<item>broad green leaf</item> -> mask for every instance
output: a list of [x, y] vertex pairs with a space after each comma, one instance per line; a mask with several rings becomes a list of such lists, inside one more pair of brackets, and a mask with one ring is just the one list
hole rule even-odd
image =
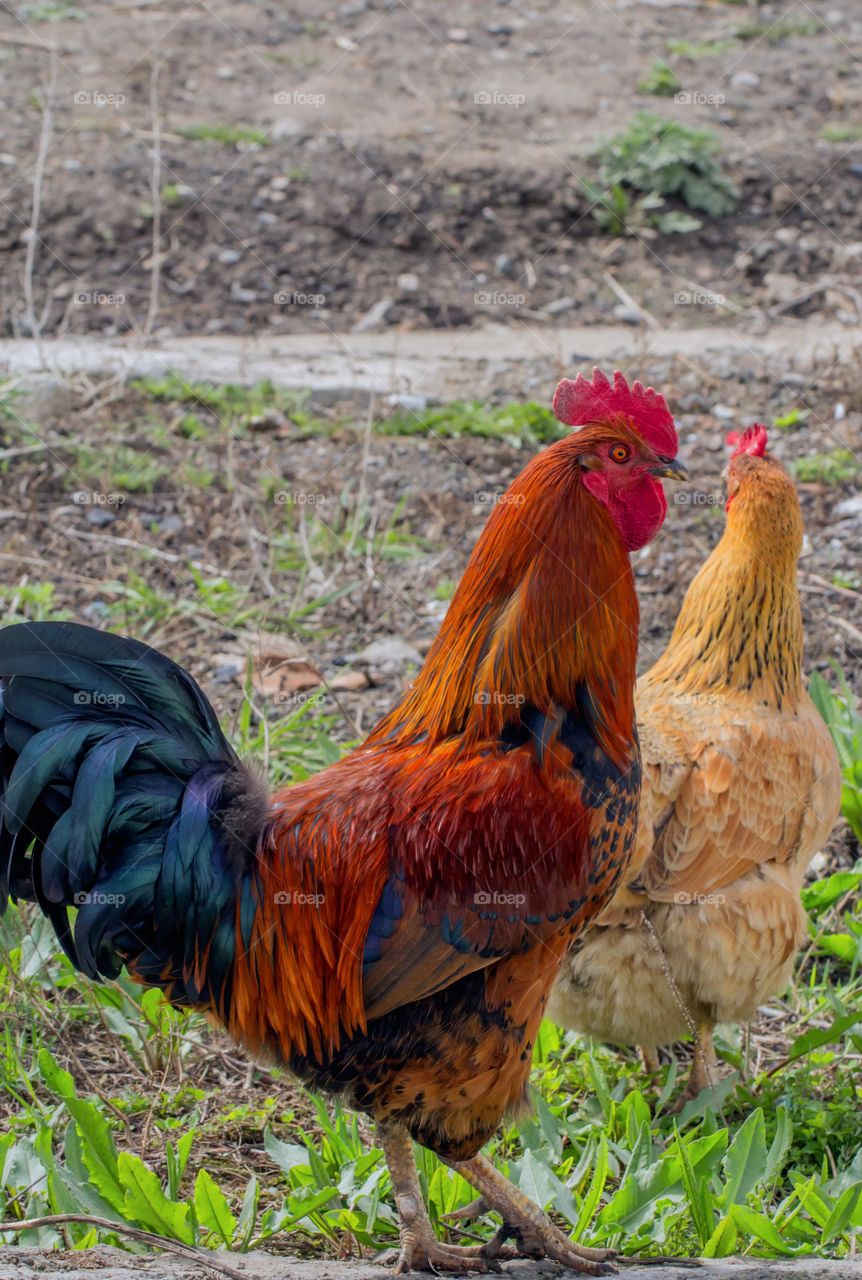
[[734, 1137], [722, 1163], [725, 1185], [720, 1201], [725, 1208], [733, 1203], [746, 1203], [748, 1196], [766, 1176], [768, 1167], [763, 1110], [759, 1108], [749, 1115]]
[[227, 1249], [230, 1247], [236, 1227], [236, 1222], [224, 1194], [206, 1170], [201, 1168], [195, 1181], [194, 1198], [194, 1208], [199, 1225], [219, 1236]]
[[47, 1087], [54, 1093], [64, 1099], [75, 1097], [76, 1093], [74, 1079], [70, 1073], [61, 1068], [54, 1057], [47, 1048], [41, 1048], [37, 1056], [37, 1062], [40, 1073]]
[[593, 1177], [589, 1188], [584, 1197], [577, 1219], [572, 1237], [579, 1241], [591, 1223], [605, 1186], [608, 1174], [608, 1151], [606, 1134], [600, 1135]]
[[251, 1175], [245, 1189], [241, 1209], [239, 1223], [239, 1231], [240, 1235], [239, 1248], [241, 1252], [246, 1252], [255, 1227], [260, 1194], [259, 1184], [255, 1175]]
[[286, 1173], [290, 1174], [296, 1167], [309, 1167], [309, 1150], [305, 1145], [286, 1143], [275, 1137], [268, 1127], [264, 1133], [264, 1148], [276, 1165]]
[[846, 1232], [848, 1228], [862, 1226], [862, 1215], [859, 1211], [862, 1200], [862, 1183], [857, 1183], [844, 1191], [835, 1204], [824, 1226], [821, 1241], [822, 1246], [828, 1244], [833, 1238]]
[[738, 1235], [736, 1226], [731, 1217], [724, 1217], [719, 1222], [703, 1249], [703, 1256], [709, 1258], [719, 1258], [731, 1256], [736, 1250]]
[[730, 1216], [739, 1230], [758, 1239], [775, 1251], [783, 1255], [790, 1255], [794, 1253], [794, 1249], [786, 1243], [770, 1219], [763, 1214], [754, 1211], [743, 1205], [735, 1204], [730, 1207]]
[[793, 1133], [793, 1125], [788, 1112], [784, 1106], [779, 1106], [776, 1111], [776, 1132], [769, 1150], [767, 1158], [766, 1180], [771, 1181], [779, 1176], [783, 1168], [791, 1148]]
[[[809, 1053], [814, 1050], [841, 1038], [847, 1030], [862, 1021], [862, 1008], [838, 1017], [828, 1027], [820, 1029], [812, 1029], [795, 1038], [791, 1044], [788, 1056], [788, 1061], [793, 1061]], [[855, 952], [856, 944], [854, 940], [853, 947]]]
[[118, 1158], [118, 1174], [125, 1193], [123, 1209], [130, 1221], [164, 1236], [194, 1245], [194, 1233], [189, 1218], [189, 1206], [168, 1200], [155, 1173], [137, 1157], [127, 1152], [121, 1152]]

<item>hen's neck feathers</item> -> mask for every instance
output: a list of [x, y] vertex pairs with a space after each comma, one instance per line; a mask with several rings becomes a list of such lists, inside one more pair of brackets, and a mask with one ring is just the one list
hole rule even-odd
[[583, 487], [570, 452], [549, 450], [535, 458], [498, 502], [478, 542], [422, 671], [399, 705], [374, 729], [368, 744], [426, 741], [430, 744], [460, 733], [468, 744], [498, 737], [506, 724], [518, 719], [521, 707], [530, 704], [545, 712], [568, 711], [579, 704], [593, 707], [600, 744], [623, 765], [631, 751], [638, 609], [629, 559], [610, 514]]
[[681, 694], [741, 692], [762, 703], [779, 708], [794, 708], [802, 692], [803, 626], [797, 579], [797, 564], [802, 542], [802, 525], [797, 496], [791, 481], [776, 466], [776, 474], [759, 484], [755, 492], [741, 490], [732, 502], [724, 535], [689, 586], [667, 650], [643, 678], [645, 686], [671, 685]]

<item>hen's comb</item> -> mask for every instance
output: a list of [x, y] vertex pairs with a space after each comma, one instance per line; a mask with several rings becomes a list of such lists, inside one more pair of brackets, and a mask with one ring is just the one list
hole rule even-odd
[[765, 457], [768, 440], [767, 427], [761, 423], [755, 423], [743, 432], [732, 432], [727, 435], [725, 443], [729, 446], [736, 446], [731, 456], [732, 459], [744, 453], [756, 457]]
[[612, 385], [601, 370], [594, 368], [591, 382], [579, 374], [575, 380], [562, 379], [556, 389], [553, 402], [554, 413], [561, 422], [575, 427], [594, 422], [604, 422], [619, 415], [630, 421], [634, 428], [657, 453], [667, 457], [676, 457], [678, 442], [673, 419], [663, 396], [650, 387], [645, 389], [639, 380], [630, 387], [621, 371], [615, 371]]

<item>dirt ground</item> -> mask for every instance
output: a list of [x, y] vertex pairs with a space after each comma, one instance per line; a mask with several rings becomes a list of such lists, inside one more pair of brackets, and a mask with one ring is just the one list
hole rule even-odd
[[[128, 1256], [113, 1248], [99, 1247], [86, 1253], [47, 1253], [36, 1250], [0, 1250], [0, 1280], [20, 1280], [24, 1275], [59, 1274], [67, 1280], [87, 1280], [96, 1268], [103, 1280], [130, 1280], [141, 1273], [153, 1280], [182, 1280], [216, 1274], [191, 1261], [168, 1256], [136, 1259], [134, 1268], [129, 1266]], [[703, 1263], [693, 1269], [691, 1264], [657, 1268], [626, 1265], [624, 1274], [633, 1280], [650, 1280], [658, 1274], [665, 1280], [687, 1280], [698, 1273], [706, 1280], [852, 1280], [862, 1275], [862, 1262], [833, 1262], [807, 1258], [800, 1261], [761, 1262], [733, 1259]], [[387, 1273], [371, 1263], [277, 1259], [258, 1251], [246, 1255], [219, 1255], [233, 1271], [248, 1276], [250, 1280], [378, 1280]], [[513, 1280], [553, 1280], [567, 1273], [554, 1264], [518, 1262], [506, 1265], [505, 1274]]]
[[[813, 315], [855, 324], [861, 302], [859, 205], [862, 177], [862, 12], [855, 0], [784, 0], [762, 5], [702, 0], [533, 0], [532, 4], [359, 0], [323, 6], [192, 0], [8, 0], [0, 6], [0, 253], [0, 332], [138, 332], [145, 326], [155, 266], [162, 277], [149, 327], [160, 333], [344, 330], [358, 323], [408, 328], [465, 326], [492, 314], [509, 322], [643, 320], [619, 286], [660, 321], [684, 328], [707, 321], [760, 326], [779, 315]], [[597, 226], [580, 178], [596, 176], [590, 152], [641, 108], [714, 129], [742, 196], [738, 211], [688, 235], [610, 237]], [[661, 59], [674, 70], [687, 101], [652, 96], [637, 87]], [[153, 185], [161, 194], [158, 252], [154, 254]], [[33, 189], [40, 205], [34, 241]]]

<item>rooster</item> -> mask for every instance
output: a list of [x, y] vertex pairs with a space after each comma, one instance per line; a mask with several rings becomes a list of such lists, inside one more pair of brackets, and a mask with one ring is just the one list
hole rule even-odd
[[802, 683], [803, 629], [796, 570], [804, 533], [796, 487], [779, 462], [767, 453], [767, 430], [757, 423], [738, 438], [728, 468], [725, 533], [689, 587], [667, 649], [638, 683], [636, 700], [644, 773], [637, 848], [622, 885], [594, 928], [565, 960], [549, 1011], [561, 1024], [616, 1044], [640, 1044], [645, 1068], [657, 1070], [656, 1048], [695, 1032], [694, 1063], [678, 1106], [710, 1085], [715, 1059], [711, 1035], [716, 1022], [748, 1022], [759, 1005], [785, 987], [807, 924], [799, 893], [807, 867], [828, 836], [839, 811], [841, 774], [833, 742]]
[[[205, 1010], [253, 1053], [277, 1059], [311, 1087], [340, 1095], [376, 1120], [400, 1219], [399, 1273], [414, 1268], [482, 1272], [519, 1252], [556, 1259], [587, 1275], [605, 1274], [608, 1252], [577, 1246], [478, 1152], [505, 1117], [524, 1107], [532, 1046], [558, 966], [585, 924], [609, 899], [630, 857], [636, 824], [640, 769], [633, 703], [638, 612], [628, 554], [656, 535], [667, 511], [660, 477], [684, 478], [672, 416], [657, 392], [594, 372], [593, 379], [563, 380], [554, 399], [559, 418], [580, 428], [535, 457], [495, 505], [421, 673], [398, 705], [340, 762], [273, 795], [232, 751], [202, 690], [178, 665], [139, 642], [70, 623], [17, 625], [0, 632], [2, 824], [0, 898], [36, 899], [73, 964], [90, 978], [115, 977], [124, 965], [135, 981], [162, 989], [169, 1002]], [[429, 1148], [472, 1183], [505, 1220], [492, 1245], [461, 1248], [436, 1240], [420, 1192], [411, 1139]]]

